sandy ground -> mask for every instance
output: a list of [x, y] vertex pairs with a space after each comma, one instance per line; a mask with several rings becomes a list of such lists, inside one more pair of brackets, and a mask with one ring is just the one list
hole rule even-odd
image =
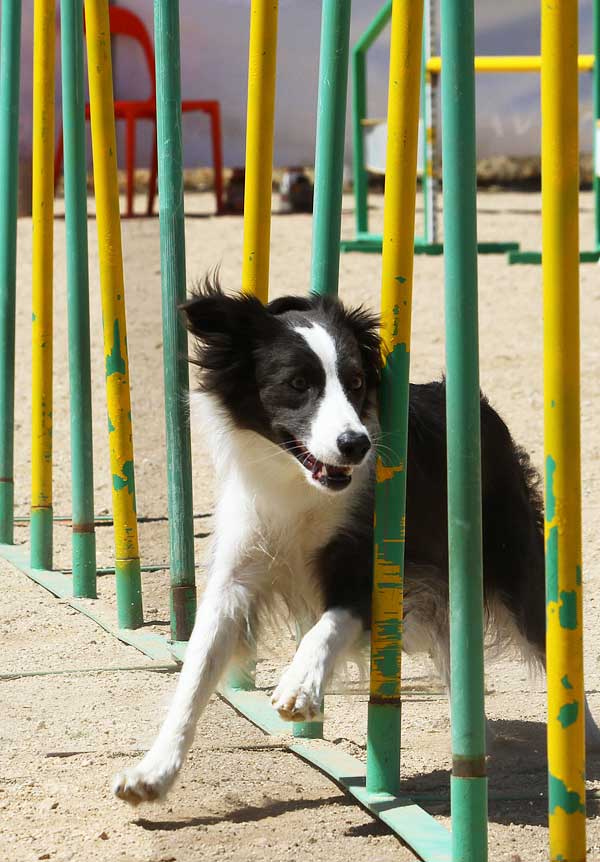
[[[0, 663], [0, 844], [10, 860], [86, 858], [162, 862], [200, 858], [299, 859], [309, 853], [315, 859], [409, 860], [414, 857], [392, 834], [349, 801], [334, 784], [284, 750], [281, 739], [264, 736], [217, 698], [211, 701], [181, 780], [166, 803], [133, 811], [110, 796], [110, 776], [148, 746], [164, 712], [176, 676], [111, 637], [8, 566], [0, 562], [2, 659]], [[158, 219], [123, 222], [138, 512], [153, 522], [140, 524], [142, 563], [164, 563], [168, 557], [164, 447]], [[540, 862], [547, 858], [546, 811], [540, 795], [546, 788], [543, 680], [531, 680], [520, 663], [508, 659], [487, 668], [488, 712], [500, 741], [489, 768], [492, 796], [490, 807], [491, 862]], [[503, 257], [480, 257], [481, 384], [516, 436], [540, 465], [542, 449], [541, 274], [539, 267], [508, 267]], [[600, 543], [595, 528], [600, 480], [600, 346], [600, 270], [589, 265], [582, 268], [582, 404], [584, 524], [584, 569], [586, 581], [586, 683], [593, 711], [600, 717], [600, 633], [596, 595], [600, 586]], [[405, 683], [410, 692], [404, 709], [403, 774], [406, 790], [444, 794], [448, 785], [450, 752], [447, 704], [425, 658], [404, 662]], [[30, 362], [31, 222], [19, 221], [17, 340], [16, 501], [19, 514], [28, 513], [30, 476]], [[235, 290], [240, 284], [242, 224], [238, 217], [211, 218], [211, 195], [189, 195], [186, 228], [189, 279], [220, 263], [223, 285]], [[443, 258], [416, 258], [411, 378], [420, 382], [438, 377], [444, 369]], [[55, 221], [55, 514], [70, 511], [70, 478], [66, 336], [64, 220]], [[272, 229], [271, 294], [307, 291], [309, 283], [311, 220], [303, 216], [275, 216]], [[538, 195], [485, 193], [479, 199], [480, 239], [519, 239], [525, 248], [540, 248], [540, 200]], [[95, 220], [89, 222], [97, 513], [110, 511], [110, 475], [107, 452]], [[325, 737], [356, 756], [364, 757], [366, 696], [363, 690], [338, 691], [327, 697]], [[381, 258], [347, 253], [341, 258], [340, 289], [343, 298], [377, 307]], [[193, 437], [198, 579], [202, 583], [207, 534], [211, 532], [212, 478], [203, 456], [202, 441]], [[144, 574], [145, 615], [150, 629], [168, 634], [167, 571]], [[284, 644], [259, 646], [259, 686], [272, 686], [293, 646], [291, 638]], [[600, 860], [600, 820], [597, 801], [589, 799], [589, 859]], [[70, 566], [69, 527], [56, 525], [55, 567]], [[590, 194], [582, 195], [582, 247], [590, 247], [593, 215]], [[99, 564], [112, 563], [112, 528], [98, 527]], [[588, 789], [600, 789], [600, 756], [588, 761]], [[112, 577], [99, 578], [99, 596], [114, 606]], [[343, 235], [353, 235], [352, 200], [345, 200]], [[380, 226], [382, 198], [372, 198], [372, 227]], [[448, 804], [439, 801], [428, 807], [448, 825]], [[18, 527], [17, 542], [27, 543], [27, 527]]]

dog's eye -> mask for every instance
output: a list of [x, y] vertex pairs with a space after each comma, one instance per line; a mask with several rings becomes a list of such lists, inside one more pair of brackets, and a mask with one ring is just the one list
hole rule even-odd
[[302, 392], [306, 391], [308, 388], [308, 383], [305, 377], [299, 376], [295, 376], [290, 382], [291, 387], [297, 391]]
[[360, 375], [355, 375], [350, 382], [350, 388], [353, 390], [358, 390], [362, 388], [363, 384], [363, 377]]

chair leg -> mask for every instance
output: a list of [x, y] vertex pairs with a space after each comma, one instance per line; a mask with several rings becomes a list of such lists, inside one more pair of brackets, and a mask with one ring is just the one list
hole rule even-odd
[[59, 132], [54, 161], [54, 188], [55, 190], [62, 171], [63, 159], [63, 130], [61, 125]]
[[223, 210], [223, 162], [220, 111], [220, 106], [217, 102], [211, 109], [210, 113], [211, 125], [211, 131], [213, 154], [214, 180], [214, 186], [216, 202], [216, 210], [217, 214], [222, 214]]
[[158, 163], [157, 140], [157, 131], [156, 120], [154, 120], [153, 127], [153, 141], [148, 192], [147, 215], [152, 216], [153, 214], [154, 202], [156, 195]]
[[126, 167], [127, 181], [126, 204], [126, 214], [129, 219], [134, 215], [135, 168], [136, 136], [136, 117], [131, 114], [127, 116], [126, 129]]

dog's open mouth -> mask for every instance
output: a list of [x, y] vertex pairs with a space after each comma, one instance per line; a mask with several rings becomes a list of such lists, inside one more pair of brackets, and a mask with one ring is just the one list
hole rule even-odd
[[347, 487], [351, 483], [352, 477], [352, 466], [339, 466], [326, 464], [319, 460], [308, 451], [301, 443], [294, 441], [293, 443], [286, 445], [286, 448], [311, 475], [312, 479], [328, 489], [335, 490], [341, 490]]

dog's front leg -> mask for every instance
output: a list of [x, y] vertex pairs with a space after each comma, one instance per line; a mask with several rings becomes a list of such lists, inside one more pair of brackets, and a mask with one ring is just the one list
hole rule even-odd
[[138, 764], [115, 776], [113, 790], [117, 796], [133, 805], [163, 798], [173, 784], [192, 743], [198, 719], [234, 654], [242, 645], [250, 609], [250, 595], [246, 587], [234, 582], [223, 582], [208, 586], [198, 612], [173, 700], [161, 729], [151, 749]]
[[326, 611], [319, 620], [303, 637], [291, 664], [284, 673], [272, 697], [272, 704], [283, 719], [290, 721], [307, 721], [318, 717], [325, 687], [332, 675], [337, 661], [357, 643], [363, 631], [362, 621], [350, 611], [344, 608], [334, 608]]

